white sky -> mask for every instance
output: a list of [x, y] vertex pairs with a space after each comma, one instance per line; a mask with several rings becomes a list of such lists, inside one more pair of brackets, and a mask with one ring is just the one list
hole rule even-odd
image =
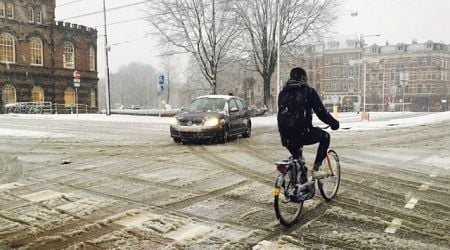
[[[440, 41], [450, 44], [450, 0], [342, 0], [343, 4], [341, 17], [336, 23], [334, 30], [337, 35], [367, 35], [380, 34], [380, 37], [369, 37], [365, 38], [366, 43], [371, 44], [376, 43], [381, 45], [388, 41], [392, 45], [400, 42], [411, 43], [413, 37], [422, 43], [427, 40]], [[157, 41], [155, 36], [149, 35], [145, 38], [146, 34], [152, 31], [150, 25], [143, 20], [138, 20], [108, 26], [108, 42], [113, 45], [109, 56], [110, 72], [116, 72], [120, 66], [128, 64], [135, 61], [150, 64], [157, 69], [161, 69], [159, 55], [165, 52], [156, 48]], [[66, 19], [79, 15], [102, 10], [103, 0], [81, 0], [77, 2], [73, 0], [56, 0], [56, 20], [62, 20], [97, 28], [99, 37], [98, 42], [98, 69], [100, 78], [104, 76], [104, 58], [103, 19], [102, 13], [78, 18]], [[141, 4], [119, 10], [114, 10], [107, 13], [107, 23], [113, 23], [145, 16], [145, 4]], [[106, 8], [113, 8], [118, 6], [141, 2], [144, 0], [106, 0]], [[355, 11], [359, 12], [357, 17], [351, 17], [350, 13]], [[76, 3], [64, 5], [72, 2]], [[128, 43], [121, 42], [133, 41]]]

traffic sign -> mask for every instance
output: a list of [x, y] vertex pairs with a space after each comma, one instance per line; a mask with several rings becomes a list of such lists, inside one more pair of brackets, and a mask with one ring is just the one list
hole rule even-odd
[[79, 88], [80, 87], [80, 83], [82, 81], [79, 79], [74, 79], [74, 86], [75, 88]]
[[81, 79], [81, 75], [79, 71], [75, 70], [73, 73], [73, 78], [75, 79], [79, 79], [77, 80]]
[[159, 77], [158, 84], [158, 91], [161, 95], [163, 93], [164, 89], [164, 75], [160, 75]]

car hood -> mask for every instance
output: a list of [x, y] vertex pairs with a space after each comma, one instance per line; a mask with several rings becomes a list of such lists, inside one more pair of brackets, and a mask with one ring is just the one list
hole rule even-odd
[[191, 121], [194, 123], [201, 123], [207, 117], [216, 117], [220, 119], [225, 117], [226, 116], [222, 113], [216, 112], [186, 112], [178, 115], [178, 119], [180, 122], [184, 122]]

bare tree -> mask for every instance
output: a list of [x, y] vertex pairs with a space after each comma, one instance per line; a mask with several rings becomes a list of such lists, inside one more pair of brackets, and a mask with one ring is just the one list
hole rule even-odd
[[233, 0], [152, 0], [149, 4], [149, 11], [152, 17], [147, 19], [159, 32], [161, 39], [161, 44], [170, 44], [186, 52], [189, 52], [195, 59], [200, 68], [201, 72], [210, 85], [210, 92], [215, 95], [217, 84], [217, 75], [226, 60], [226, 55], [234, 48], [233, 44], [241, 32], [238, 25], [236, 12], [232, 11], [232, 4]]
[[126, 106], [133, 105], [150, 106], [157, 107], [158, 94], [157, 93], [157, 82], [158, 76], [155, 69], [152, 66], [140, 63], [134, 62], [120, 67], [118, 71], [111, 75], [111, 102], [114, 104], [120, 104]]
[[[309, 39], [316, 37], [326, 31], [337, 17], [339, 4], [339, 0], [254, 0], [250, 1], [242, 0], [236, 0], [235, 9], [241, 18], [242, 24], [246, 30], [249, 47], [247, 51], [249, 55], [251, 63], [256, 69], [264, 80], [264, 104], [268, 107], [272, 107], [271, 98], [271, 91], [270, 86], [271, 78], [275, 70], [277, 61], [277, 40], [278, 32], [280, 32], [280, 47], [285, 48], [299, 45]], [[280, 48], [280, 53], [284, 50]]]

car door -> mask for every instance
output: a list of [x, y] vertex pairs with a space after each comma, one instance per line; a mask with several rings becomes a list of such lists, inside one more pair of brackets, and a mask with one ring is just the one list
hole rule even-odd
[[242, 100], [236, 98], [235, 100], [237, 104], [239, 111], [239, 116], [238, 120], [237, 129], [239, 133], [243, 133], [244, 132], [246, 128], [246, 121], [244, 121], [246, 109], [245, 108], [244, 102], [243, 104]]
[[232, 134], [236, 134], [238, 132], [239, 126], [239, 120], [240, 116], [239, 112], [239, 108], [234, 98], [233, 98], [229, 100], [229, 106], [228, 104], [229, 112], [230, 130], [230, 131]]
[[237, 99], [238, 104], [240, 111], [240, 132], [243, 133], [247, 131], [247, 124], [248, 124], [250, 119], [249, 112], [249, 111], [244, 101], [240, 99]]

